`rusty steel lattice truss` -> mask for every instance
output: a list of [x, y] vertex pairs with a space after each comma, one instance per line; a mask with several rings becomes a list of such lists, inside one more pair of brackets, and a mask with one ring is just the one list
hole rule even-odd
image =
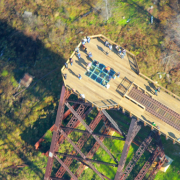
[[[47, 165], [44, 180], [62, 179], [66, 171], [71, 176], [71, 180], [77, 180], [80, 176], [85, 168], [86, 167], [90, 168], [98, 175], [100, 179], [109, 179], [108, 177], [98, 171], [92, 163], [103, 164], [109, 166], [117, 167], [117, 171], [115, 176], [115, 180], [124, 180], [127, 178], [131, 171], [151, 142], [155, 132], [151, 132], [148, 137], [144, 140], [128, 165], [124, 168], [127, 156], [131, 143], [141, 128], [141, 123], [134, 118], [132, 118], [129, 129], [126, 135], [119, 126], [105, 110], [100, 110], [95, 118], [91, 122], [88, 126], [84, 120], [93, 108], [90, 103], [85, 102], [81, 98], [76, 101], [72, 100], [68, 100], [71, 93], [70, 91], [66, 90], [64, 86], [62, 88], [59, 104], [56, 120], [54, 125], [53, 136], [49, 152]], [[149, 179], [152, 179], [156, 174], [164, 162], [165, 161], [165, 157], [160, 139], [158, 146], [149, 159], [145, 164], [135, 179], [138, 180], [142, 179], [146, 174], [154, 161], [157, 157], [161, 157], [156, 166], [150, 173]], [[123, 151], [119, 162], [110, 151], [104, 144], [103, 142], [105, 138], [110, 138], [114, 139], [125, 140]], [[92, 159], [95, 153], [99, 149], [100, 145], [104, 151], [105, 150], [110, 157], [115, 163], [109, 163]], [[63, 143], [65, 139], [73, 146], [74, 150], [71, 151], [70, 154], [58, 152], [59, 146]], [[89, 138], [91, 135], [96, 141], [92, 148], [87, 154], [82, 152], [81, 150]], [[67, 123], [66, 127], [62, 126], [62, 122], [64, 113], [65, 105], [72, 112], [72, 116], [68, 123]], [[70, 139], [68, 135], [74, 131], [83, 133], [79, 140], [75, 143]], [[56, 159], [61, 165], [56, 173], [56, 177], [51, 177], [51, 173], [54, 159]], [[74, 175], [69, 168], [72, 163], [74, 159], [81, 163]], [[95, 133], [93, 132], [100, 122], [102, 119], [104, 123], [101, 133]], [[119, 137], [108, 135], [112, 129], [112, 127], [120, 134], [124, 137]], [[69, 103], [79, 104], [76, 111]], [[77, 128], [80, 123], [87, 129], [85, 130], [81, 130]], [[63, 161], [59, 156], [66, 157]]]
[[152, 165], [156, 160], [158, 161], [157, 164], [150, 173], [149, 177], [147, 178], [150, 180], [150, 179], [153, 180], [155, 176], [159, 170], [166, 160], [164, 151], [163, 149], [161, 140], [159, 134], [157, 138], [158, 140], [158, 144], [156, 149], [154, 150], [153, 154], [144, 165], [142, 168], [139, 173], [134, 180], [143, 180], [143, 178], [144, 178], [146, 174], [149, 170]]
[[153, 138], [154, 134], [152, 131], [151, 131], [147, 138], [145, 139], [139, 147], [131, 161], [129, 162], [124, 171], [123, 174], [120, 179], [123, 180], [125, 180], [128, 176], [132, 170], [133, 168], [136, 164], [143, 154], [144, 152], [147, 148], [151, 142]]

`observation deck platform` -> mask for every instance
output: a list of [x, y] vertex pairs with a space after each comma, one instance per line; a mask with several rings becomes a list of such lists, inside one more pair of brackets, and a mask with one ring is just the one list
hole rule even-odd
[[[134, 55], [127, 51], [123, 59], [120, 56], [118, 52], [115, 48], [116, 43], [113, 42], [109, 39], [102, 35], [95, 36], [90, 36], [91, 40], [90, 43], [86, 43], [87, 51], [92, 53], [92, 58], [89, 58], [87, 54], [81, 48], [81, 42], [78, 46], [80, 50], [81, 57], [79, 60], [75, 52], [70, 56], [73, 60], [73, 65], [71, 66], [68, 59], [68, 70], [64, 66], [62, 69], [62, 74], [67, 74], [67, 79], [63, 78], [66, 88], [73, 90], [75, 94], [80, 95], [84, 95], [86, 101], [90, 102], [92, 106], [96, 106], [99, 110], [104, 109], [112, 109], [121, 108], [123, 112], [128, 112], [130, 116], [134, 116], [148, 125], [160, 132], [166, 136], [166, 138], [171, 138], [175, 142], [180, 143], [178, 140], [180, 137], [180, 98], [162, 87], [160, 92], [158, 92], [158, 97], [154, 93], [155, 88], [160, 87], [160, 86], [150, 79], [144, 75], [139, 72], [138, 66]], [[116, 77], [115, 79], [111, 79], [108, 83], [110, 86], [108, 89], [97, 81], [86, 75], [87, 70], [86, 68], [89, 63], [93, 63], [94, 60], [98, 61], [99, 63], [109, 67], [117, 73], [120, 72], [120, 78]], [[136, 97], [131, 95], [134, 88], [141, 92], [141, 94], [144, 99], [148, 98], [150, 103], [154, 99], [157, 104], [157, 111], [155, 108], [153, 111], [149, 110], [147, 105], [145, 105], [142, 99], [140, 100]], [[114, 46], [111, 52], [107, 47], [103, 44], [106, 40]], [[158, 109], [158, 103], [160, 103], [164, 108]], [[83, 77], [80, 81], [78, 78], [78, 73]], [[171, 112], [169, 116], [166, 111], [168, 108]], [[157, 126], [152, 126], [153, 121]], [[105, 54], [110, 51], [108, 55]], [[100, 77], [100, 74], [96, 76]], [[156, 114], [160, 113], [160, 115]]]

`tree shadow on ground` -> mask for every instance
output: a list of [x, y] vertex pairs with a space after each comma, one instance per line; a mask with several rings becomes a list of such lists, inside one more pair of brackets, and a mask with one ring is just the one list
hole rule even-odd
[[[2, 52], [0, 58], [1, 65], [0, 66], [0, 73], [4, 70], [8, 71], [8, 75], [9, 74], [14, 77], [17, 82], [23, 77], [24, 73], [28, 73], [34, 77], [33, 83], [36, 82], [32, 88], [31, 85], [28, 89], [14, 99], [12, 100], [11, 98], [14, 93], [13, 89], [8, 89], [8, 86], [13, 85], [6, 81], [6, 85], [1, 86], [3, 89], [3, 93], [9, 94], [6, 99], [10, 99], [12, 103], [9, 107], [8, 106], [8, 102], [4, 100], [4, 107], [7, 106], [8, 108], [5, 113], [3, 113], [3, 118], [1, 122], [3, 124], [7, 124], [7, 120], [11, 119], [10, 120], [11, 126], [7, 125], [5, 129], [0, 132], [1, 136], [2, 134], [4, 143], [10, 151], [17, 150], [18, 152], [17, 156], [24, 161], [27, 161], [29, 167], [37, 176], [37, 178], [42, 179], [44, 175], [43, 171], [39, 168], [34, 165], [33, 158], [29, 159], [24, 152], [21, 152], [22, 144], [27, 143], [25, 144], [34, 146], [34, 143], [52, 126], [55, 121], [57, 106], [56, 102], [59, 98], [62, 84], [61, 69], [65, 62], [61, 55], [57, 54], [49, 49], [47, 49], [41, 41], [37, 38], [34, 39], [33, 37], [24, 35], [24, 33], [15, 29], [10, 26], [5, 22], [0, 21], [0, 52]], [[18, 129], [19, 129], [21, 141], [20, 139], [19, 144], [21, 145], [17, 145], [17, 142], [12, 141], [10, 142], [7, 138], [8, 134], [13, 134]], [[23, 108], [28, 108], [28, 110], [23, 112], [24, 114], [18, 117], [17, 112], [20, 112]], [[46, 102], [46, 98], [51, 96], [53, 100]], [[22, 104], [23, 100], [28, 100], [30, 104]], [[45, 112], [47, 112], [43, 116], [38, 109], [39, 108]], [[53, 72], [47, 75], [49, 76], [44, 77], [44, 76], [51, 71]], [[35, 112], [36, 116], [32, 117]], [[31, 102], [32, 98], [35, 101]], [[54, 69], [57, 71], [52, 71]]]

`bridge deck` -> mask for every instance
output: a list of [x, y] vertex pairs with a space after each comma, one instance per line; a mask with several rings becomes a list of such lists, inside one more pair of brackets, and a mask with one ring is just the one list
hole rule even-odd
[[137, 101], [141, 104], [145, 106], [145, 110], [157, 117], [168, 124], [172, 126], [178, 130], [180, 130], [180, 114], [177, 113], [173, 111], [159, 102], [152, 98], [148, 96], [139, 90], [133, 87], [129, 93], [128, 96], [129, 96]]
[[[154, 122], [160, 127], [160, 131], [166, 135], [177, 141], [178, 138], [180, 138], [180, 133], [177, 129], [161, 120], [161, 119], [149, 112], [144, 109], [125, 97], [123, 99], [123, 95], [128, 95], [127, 89], [131, 90], [133, 88], [133, 84], [146, 91], [152, 98], [173, 111], [179, 114], [180, 110], [180, 101], [179, 101], [166, 93], [162, 91], [156, 97], [154, 94], [154, 87], [147, 81], [135, 73], [136, 66], [134, 61], [131, 55], [127, 54], [124, 59], [121, 59], [115, 50], [111, 51], [107, 57], [106, 53], [109, 49], [103, 45], [103, 39], [95, 38], [91, 39], [90, 43], [86, 43], [87, 50], [91, 52], [93, 56], [92, 59], [88, 58], [86, 53], [81, 50], [81, 57], [79, 60], [75, 54], [72, 58], [73, 60], [73, 67], [68, 63], [68, 69], [63, 69], [62, 72], [63, 74], [67, 73], [67, 78], [68, 79], [64, 80], [66, 87], [74, 89], [77, 93], [85, 95], [85, 99], [92, 103], [96, 106], [100, 108], [107, 108], [112, 105], [117, 104], [145, 122], [150, 125]], [[120, 72], [120, 77], [109, 81], [110, 87], [109, 90], [96, 82], [92, 79], [85, 75], [87, 63], [93, 62], [91, 61], [95, 59], [106, 66], [110, 66], [115, 72]], [[80, 73], [82, 77], [81, 81], [77, 77]]]

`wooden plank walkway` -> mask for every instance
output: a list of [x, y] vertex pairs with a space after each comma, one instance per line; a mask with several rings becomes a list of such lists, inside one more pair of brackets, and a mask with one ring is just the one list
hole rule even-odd
[[[147, 111], [142, 107], [135, 100], [128, 98], [128, 92], [125, 90], [131, 91], [134, 85], [135, 85], [146, 94], [161, 104], [170, 109], [178, 114], [180, 113], [180, 101], [170, 95], [162, 90], [156, 97], [154, 94], [155, 87], [153, 87], [153, 84], [146, 80], [136, 73], [137, 73], [135, 60], [134, 60], [132, 55], [127, 53], [123, 60], [121, 59], [115, 48], [110, 52], [107, 57], [106, 52], [110, 50], [108, 47], [104, 46], [104, 42], [103, 38], [95, 38], [91, 39], [90, 43], [86, 43], [87, 51], [92, 53], [93, 58], [89, 58], [85, 52], [80, 49], [81, 58], [79, 60], [74, 52], [71, 56], [73, 60], [73, 65], [68, 64], [68, 69], [62, 68], [62, 73], [67, 74], [67, 78], [64, 82], [67, 88], [73, 89], [77, 95], [83, 94], [85, 95], [85, 99], [91, 103], [98, 108], [102, 108], [107, 109], [110, 107], [117, 107], [118, 104], [123, 110], [127, 110], [130, 114], [135, 116], [150, 126], [152, 126], [152, 122], [154, 122], [160, 127], [160, 131], [165, 135], [178, 143], [177, 139], [180, 138], [180, 132], [175, 128], [164, 122], [159, 118], [151, 113]], [[110, 87], [109, 90], [92, 79], [85, 75], [86, 71], [87, 64], [94, 60], [98, 61], [106, 66], [110, 66], [115, 72], [120, 72], [120, 77], [109, 81]], [[129, 79], [127, 80], [132, 83], [130, 87], [130, 83], [125, 84], [125, 79]], [[119, 87], [120, 87], [126, 86], [121, 93]], [[78, 74], [81, 74], [82, 78], [80, 81], [78, 78]], [[159, 113], [163, 113], [163, 111], [159, 110]], [[123, 97], [124, 93], [127, 94]], [[82, 44], [80, 42], [79, 46]]]
[[175, 128], [178, 130], [180, 130], [180, 114], [177, 113], [168, 108], [154, 99], [151, 98], [145, 94], [141, 91], [133, 87], [129, 93], [128, 96], [129, 96], [134, 99], [140, 103], [145, 106], [145, 110], [149, 112], [153, 115], [157, 117]]

